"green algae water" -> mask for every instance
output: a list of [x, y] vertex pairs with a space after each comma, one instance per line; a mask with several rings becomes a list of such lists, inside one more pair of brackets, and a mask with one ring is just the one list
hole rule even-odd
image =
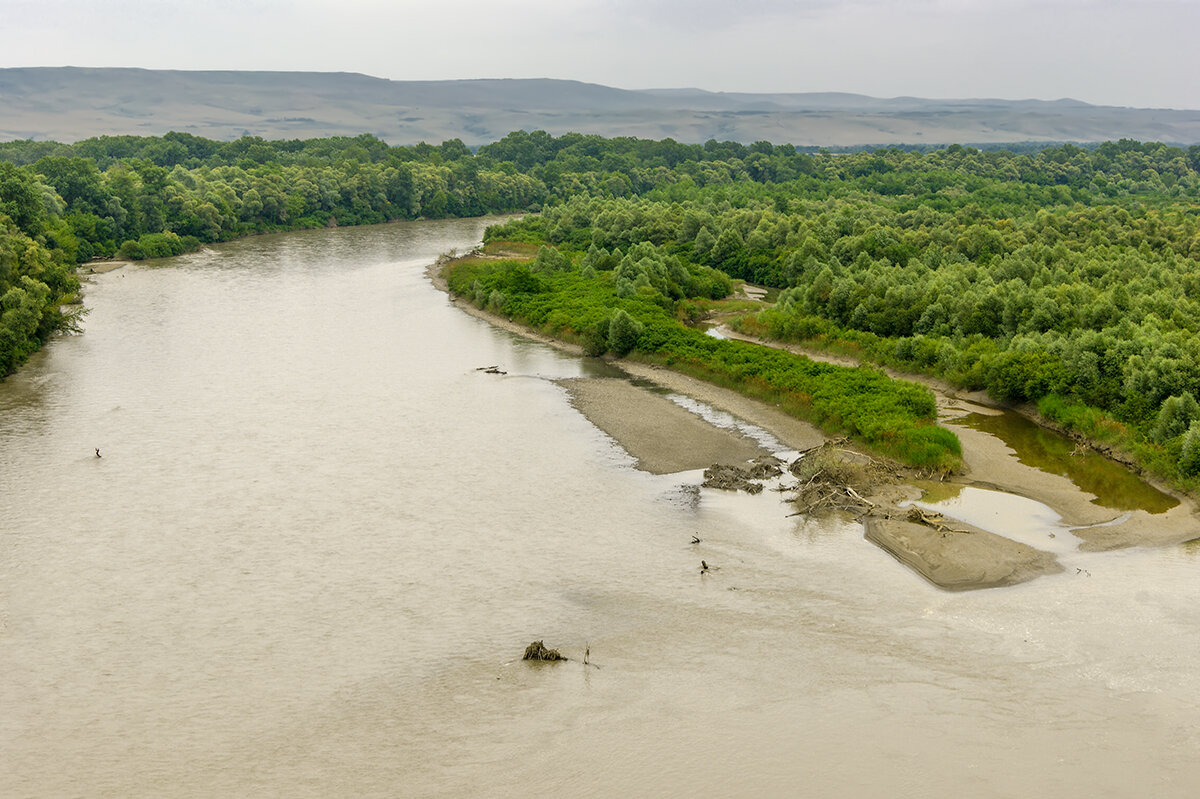
[[1082, 490], [1095, 495], [1094, 504], [1120, 511], [1143, 510], [1153, 514], [1162, 513], [1178, 505], [1178, 500], [1150, 485], [1127, 468], [1089, 449], [1076, 450], [1075, 442], [1012, 412], [1004, 412], [997, 415], [974, 413], [947, 421], [996, 436], [1014, 451], [1020, 462], [1041, 470], [1066, 477]]
[[[505, 333], [459, 311], [424, 276], [436, 254], [478, 242], [483, 220], [450, 220], [261, 236], [96, 277], [88, 288], [84, 335], [55, 340], [0, 388], [0, 797], [524, 797], [544, 791], [571, 797], [798, 796], [1193, 797], [1199, 780], [1200, 551], [1193, 547], [1074, 554], [1069, 571], [1006, 590], [944, 594], [865, 540], [858, 523], [793, 517], [774, 491], [752, 496], [700, 489], [701, 474], [649, 475], [576, 411], [554, 379], [600, 374], [594, 364]], [[536, 639], [574, 659], [560, 664], [523, 664], [520, 653]]]

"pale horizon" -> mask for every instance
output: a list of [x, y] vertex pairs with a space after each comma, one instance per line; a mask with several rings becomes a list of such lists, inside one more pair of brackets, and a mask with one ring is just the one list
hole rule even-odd
[[1195, 108], [1173, 108], [1166, 106], [1139, 106], [1096, 103], [1070, 96], [1051, 97], [982, 95], [959, 95], [953, 96], [910, 94], [888, 95], [869, 94], [862, 92], [833, 90], [777, 91], [721, 90], [692, 85], [671, 85], [623, 86], [573, 78], [542, 75], [512, 76], [480, 75], [449, 78], [393, 78], [352, 70], [235, 69], [219, 67], [190, 69], [148, 67], [136, 65], [98, 65], [78, 63], [41, 64], [7, 68], [20, 69], [122, 69], [154, 71], [273, 73], [296, 74], [346, 74], [396, 82], [421, 82], [553, 80], [586, 84], [626, 91], [693, 91], [717, 94], [738, 94], [761, 95], [780, 94], [851, 95], [883, 100], [893, 100], [910, 98], [940, 101], [964, 101], [997, 100], [1009, 102], [1081, 102], [1089, 105], [1134, 108], [1148, 110], [1200, 110], [1200, 104]]

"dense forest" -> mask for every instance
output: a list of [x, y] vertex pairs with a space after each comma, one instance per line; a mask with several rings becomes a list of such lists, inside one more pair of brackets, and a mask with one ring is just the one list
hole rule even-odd
[[[302, 141], [211, 141], [176, 132], [162, 137], [100, 137], [71, 145], [27, 141], [0, 143], [0, 373], [8, 372], [53, 331], [71, 323], [70, 303], [79, 291], [71, 266], [98, 257], [153, 258], [258, 231], [516, 211], [543, 212], [505, 226], [492, 237], [549, 245], [567, 265], [557, 271], [604, 277], [617, 301], [663, 297], [679, 312], [691, 297], [722, 290], [720, 273], [782, 290], [774, 307], [739, 323], [747, 331], [824, 348], [837, 348], [889, 365], [931, 373], [1007, 400], [1037, 402], [1044, 413], [1087, 434], [1119, 442], [1162, 473], [1185, 478], [1200, 471], [1200, 341], [1200, 145], [1185, 149], [1123, 140], [1088, 148], [1065, 144], [1035, 152], [983, 151], [956, 146], [932, 151], [808, 152], [764, 142], [687, 145], [675, 142], [518, 132], [473, 152], [457, 141], [395, 148], [370, 136]], [[513, 294], [495, 286], [482, 301], [515, 302]], [[594, 336], [597, 319], [590, 318], [575, 332]]]
[[1131, 451], [1157, 473], [1190, 482], [1200, 470], [1200, 422], [1194, 397], [1200, 387], [1200, 150], [1123, 141], [1088, 149], [1066, 145], [1031, 155], [953, 147], [925, 154], [890, 150], [859, 154], [802, 156], [754, 145], [740, 161], [744, 174], [727, 181], [684, 178], [628, 198], [581, 194], [547, 208], [542, 215], [509, 224], [492, 235], [557, 245], [569, 251], [621, 252], [646, 241], [681, 259], [781, 290], [775, 307], [739, 321], [742, 331], [844, 352], [899, 368], [933, 374], [1008, 401], [1033, 401], [1048, 418]]

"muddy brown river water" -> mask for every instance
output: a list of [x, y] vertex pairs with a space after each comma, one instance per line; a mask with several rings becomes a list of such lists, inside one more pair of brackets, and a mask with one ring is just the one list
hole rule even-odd
[[[863, 539], [861, 525], [787, 518], [775, 492], [752, 496], [693, 490], [700, 473], [649, 475], [573, 409], [555, 379], [612, 372], [492, 328], [454, 308], [423, 272], [437, 253], [477, 242], [484, 221], [460, 220], [270, 235], [96, 277], [88, 289], [85, 335], [57, 340], [0, 389], [0, 797], [518, 797], [543, 792], [575, 797], [752, 796], [1193, 797], [1200, 788], [1200, 553], [1194, 546], [1080, 554], [1065, 531], [1055, 538], [1066, 572], [1007, 589], [950, 594], [937, 590]], [[578, 659], [589, 646], [593, 663], [523, 664], [519, 654], [536, 638]], [[1021, 511], [1041, 536], [1056, 523], [1040, 506]], [[988, 512], [970, 490], [951, 500]], [[496, 363], [506, 376], [474, 371]]]

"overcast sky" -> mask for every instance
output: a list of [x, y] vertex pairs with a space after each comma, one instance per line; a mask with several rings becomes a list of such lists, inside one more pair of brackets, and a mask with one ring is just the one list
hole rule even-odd
[[845, 91], [877, 96], [1071, 98], [1099, 104], [1200, 109], [1200, 0], [609, 0], [440, 0], [431, 3], [377, 0], [0, 0], [0, 66], [135, 66], [151, 68], [350, 71], [399, 80], [493, 77], [548, 77], [580, 80], [625, 88], [695, 87], [718, 91]]

